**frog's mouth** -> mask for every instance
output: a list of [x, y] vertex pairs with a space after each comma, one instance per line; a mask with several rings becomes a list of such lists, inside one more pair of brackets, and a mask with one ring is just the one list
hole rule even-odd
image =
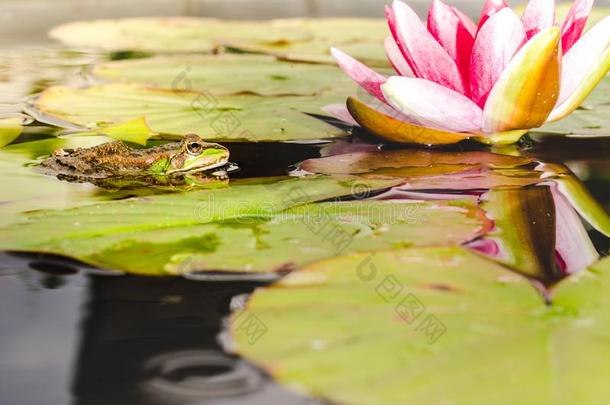
[[216, 157], [217, 158], [210, 157], [208, 161], [208, 159], [203, 159], [197, 162], [197, 165], [190, 166], [186, 165], [185, 167], [179, 168], [174, 169], [167, 171], [167, 174], [186, 173], [190, 173], [201, 172], [212, 170], [227, 165], [229, 157], [226, 155], [220, 158]]

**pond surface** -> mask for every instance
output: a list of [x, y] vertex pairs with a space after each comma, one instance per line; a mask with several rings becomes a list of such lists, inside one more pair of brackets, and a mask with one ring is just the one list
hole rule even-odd
[[[249, 239], [230, 239], [235, 245], [218, 260], [235, 265], [233, 280], [214, 281], [215, 271], [201, 278], [197, 266], [176, 276], [144, 277], [98, 268], [115, 268], [93, 253], [81, 256], [82, 262], [61, 257], [79, 249], [76, 239], [83, 238], [83, 247], [89, 236], [63, 233], [63, 223], [43, 222], [53, 216], [40, 210], [85, 207], [83, 212], [67, 220], [85, 222], [95, 214], [86, 207], [101, 203], [119, 204], [134, 198], [164, 198], [214, 190], [208, 186], [192, 189], [134, 186], [104, 189], [85, 183], [69, 183], [41, 173], [37, 164], [59, 147], [93, 146], [109, 139], [99, 134], [56, 137], [60, 131], [47, 116], [43, 123], [23, 116], [28, 123], [19, 137], [0, 151], [0, 226], [17, 237], [26, 248], [10, 249], [0, 256], [0, 402], [4, 404], [238, 404], [310, 404], [323, 402], [302, 396], [272, 380], [261, 368], [231, 352], [228, 314], [242, 307], [247, 294], [290, 271], [304, 257], [270, 259], [263, 257], [252, 266], [271, 277], [256, 277], [240, 266], [240, 255], [247, 256]], [[370, 172], [385, 179], [409, 178], [415, 185], [407, 190], [394, 189], [402, 200], [461, 200], [454, 208], [469, 215], [452, 217], [442, 237], [455, 233], [455, 244], [472, 243], [486, 239], [473, 224], [480, 197], [490, 189], [498, 193], [495, 220], [525, 221], [529, 226], [516, 227], [517, 235], [530, 238], [535, 247], [526, 253], [536, 256], [536, 268], [522, 268], [518, 259], [503, 265], [532, 279], [543, 293], [569, 274], [570, 258], [546, 258], [543, 243], [555, 230], [555, 221], [546, 228], [539, 218], [556, 215], [551, 196], [550, 205], [530, 206], [537, 197], [527, 197], [516, 206], [528, 214], [521, 218], [496, 212], [502, 201], [513, 201], [505, 189], [530, 190], [542, 183], [540, 164], [556, 168], [543, 173], [552, 178], [558, 171], [587, 190], [608, 213], [610, 206], [610, 138], [573, 138], [551, 137], [523, 141], [519, 146], [493, 149], [496, 154], [525, 159], [506, 168], [470, 167], [464, 155], [489, 150], [470, 142], [436, 150], [407, 164], [413, 153], [403, 151], [395, 145], [383, 145], [382, 151], [399, 162], [391, 166], [367, 161], [377, 149], [377, 140], [355, 129], [348, 142], [341, 140], [318, 142], [315, 136], [308, 142], [247, 143], [242, 140], [226, 144], [239, 171], [230, 173], [229, 186], [247, 187], [301, 174], [300, 169], [340, 178], [339, 174], [362, 175]], [[22, 117], [23, 110], [32, 113], [32, 96], [55, 84], [77, 87], [90, 82], [92, 65], [135, 55], [75, 51], [57, 48], [6, 50], [0, 69], [0, 109], [6, 117]], [[385, 194], [392, 185], [366, 185], [363, 195], [352, 186], [350, 192], [331, 191], [311, 202], [337, 200], [344, 202], [390, 198]], [[610, 239], [587, 224], [586, 233], [575, 238], [589, 238], [595, 255], [606, 256], [610, 247]], [[123, 272], [157, 274], [152, 260], [145, 266], [126, 267], [135, 260], [116, 246], [110, 250], [126, 265]], [[11, 250], [46, 250], [26, 245], [38, 236], [54, 242], [48, 234], [59, 235], [60, 241], [46, 253], [16, 253]], [[363, 153], [361, 172], [331, 159], [347, 152]], [[439, 232], [431, 234], [425, 244], [423, 226], [404, 247], [434, 245]], [[263, 233], [285, 232], [281, 219], [273, 219]], [[311, 241], [310, 250], [323, 259], [333, 256]], [[372, 240], [378, 250], [399, 244], [394, 240]], [[158, 261], [181, 268], [173, 253], [162, 257]], [[39, 230], [22, 221], [25, 217], [44, 223]], [[440, 209], [429, 214], [433, 220], [452, 211]], [[326, 117], [321, 125], [343, 126]], [[227, 224], [229, 238], [240, 227]], [[300, 235], [304, 241], [316, 239], [316, 234]], [[151, 251], [137, 250], [138, 259]], [[377, 221], [361, 227], [376, 229]], [[369, 181], [380, 181], [374, 176], [362, 177]], [[499, 240], [510, 241], [507, 235], [498, 235]], [[353, 251], [367, 251], [361, 245]], [[486, 247], [470, 246], [484, 252]]]

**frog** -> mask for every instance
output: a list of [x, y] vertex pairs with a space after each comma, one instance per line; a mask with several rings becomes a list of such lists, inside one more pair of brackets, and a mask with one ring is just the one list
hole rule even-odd
[[207, 172], [213, 177], [226, 177], [226, 172], [220, 169], [224, 166], [228, 166], [230, 153], [226, 147], [216, 143], [208, 143], [196, 134], [187, 134], [178, 142], [172, 142], [162, 145], [149, 148], [138, 149], [132, 148], [120, 141], [110, 142], [88, 148], [64, 149], [57, 149], [46, 159], [42, 161], [41, 166], [46, 174], [53, 174], [62, 180], [77, 182], [88, 182], [100, 185], [125, 183], [130, 180], [136, 180], [140, 183], [152, 183], [171, 184], [177, 179], [182, 179], [187, 175], [197, 175], [201, 180]]

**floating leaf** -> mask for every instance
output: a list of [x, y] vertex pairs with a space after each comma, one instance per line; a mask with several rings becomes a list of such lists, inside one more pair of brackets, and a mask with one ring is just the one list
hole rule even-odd
[[296, 28], [289, 30], [282, 26], [269, 22], [223, 20], [210, 18], [168, 17], [145, 17], [109, 20], [78, 21], [65, 24], [55, 28], [48, 34], [53, 38], [75, 47], [92, 47], [115, 51], [202, 52], [210, 52], [218, 48], [218, 39], [228, 35], [240, 38], [245, 36], [250, 37], [253, 42], [263, 44], [277, 44], [308, 40], [312, 34], [304, 30]]
[[[476, 210], [472, 204], [468, 210], [431, 203], [357, 202], [350, 202], [309, 204], [271, 215], [248, 217], [183, 228], [121, 234], [118, 238], [113, 236], [89, 240], [88, 246], [95, 247], [77, 249], [81, 252], [94, 252], [85, 261], [108, 267], [141, 274], [179, 274], [212, 271], [259, 273], [292, 270], [310, 262], [350, 252], [371, 251], [409, 246], [446, 245], [460, 244], [478, 235], [481, 228], [481, 221], [475, 217]], [[101, 251], [100, 246], [109, 246]]]
[[131, 50], [161, 52], [212, 52], [222, 46], [227, 46], [245, 51], [278, 55], [295, 60], [313, 62], [334, 63], [329, 52], [330, 46], [338, 46], [366, 62], [375, 66], [388, 66], [381, 44], [388, 32], [384, 19], [335, 18], [313, 19], [286, 19], [263, 21], [237, 21], [202, 18], [168, 17], [170, 18], [144, 17], [114, 20], [79, 21], [70, 23], [57, 27], [50, 32], [51, 37], [75, 47], [93, 47], [116, 51]]
[[295, 19], [273, 20], [269, 22], [275, 26], [283, 26], [285, 30], [305, 30], [311, 33], [311, 38], [307, 41], [296, 41], [284, 43], [263, 43], [247, 36], [240, 38], [234, 35], [227, 35], [220, 43], [226, 46], [248, 52], [265, 53], [276, 55], [291, 60], [298, 61], [324, 63], [335, 63], [329, 51], [332, 46], [337, 47], [370, 66], [389, 67], [383, 48], [383, 40], [389, 33], [386, 21], [382, 19], [350, 18], [313, 18], [309, 19]]
[[345, 249], [361, 250], [398, 247], [409, 245], [460, 243], [476, 237], [482, 228], [481, 213], [469, 202], [449, 207], [437, 203], [422, 204], [373, 202], [329, 203], [284, 211], [293, 206], [356, 193], [363, 189], [372, 192], [398, 184], [400, 180], [365, 180], [357, 178], [308, 177], [256, 184], [251, 180], [234, 183], [228, 188], [175, 194], [157, 195], [89, 205], [65, 210], [31, 212], [21, 217], [22, 222], [0, 229], [0, 249], [54, 253], [70, 256], [98, 266], [145, 274], [174, 274], [187, 271], [214, 270], [257, 272], [276, 270], [341, 253], [337, 243], [344, 243], [346, 235], [354, 238]]
[[[91, 147], [106, 142], [110, 142], [110, 138], [99, 136], [71, 136], [67, 137], [54, 137], [41, 140], [16, 143], [0, 149], [0, 181], [1, 196], [0, 227], [23, 220], [18, 214], [29, 211], [44, 209], [62, 209], [107, 200], [111, 198], [123, 198], [127, 195], [133, 195], [135, 191], [129, 191], [125, 194], [118, 192], [109, 193], [87, 184], [70, 183], [58, 181], [56, 177], [43, 174], [42, 170], [37, 167], [41, 159], [45, 158], [58, 148], [66, 148]], [[138, 195], [154, 193], [159, 191], [149, 187], [138, 191]]]
[[128, 81], [167, 88], [205, 91], [215, 96], [245, 93], [250, 93], [266, 96], [289, 95], [315, 95], [332, 90], [342, 94], [350, 94], [354, 88], [353, 82], [337, 68], [333, 66], [314, 64], [298, 64], [286, 61], [279, 61], [273, 57], [261, 55], [237, 55], [225, 54], [221, 55], [164, 57], [118, 61], [105, 63], [95, 67], [92, 73], [102, 79], [112, 81]]
[[564, 119], [551, 123], [546, 124], [539, 128], [529, 131], [535, 136], [565, 135], [573, 137], [610, 137], [610, 105], [600, 105], [590, 109], [577, 109]]
[[579, 277], [567, 279], [558, 286], [549, 307], [527, 280], [498, 265], [460, 248], [426, 248], [352, 255], [316, 263], [270, 287], [257, 290], [243, 310], [233, 316], [230, 325], [239, 353], [262, 367], [278, 381], [300, 392], [335, 403], [357, 404], [442, 403], [557, 403], [602, 404], [610, 394], [606, 376], [610, 371], [607, 359], [610, 354], [606, 327], [610, 319], [610, 260], [606, 259]]
[[42, 120], [62, 121], [91, 129], [103, 128], [138, 118], [144, 117], [149, 128], [164, 138], [174, 139], [189, 133], [196, 133], [207, 140], [222, 141], [266, 141], [315, 140], [346, 135], [344, 131], [304, 113], [321, 113], [320, 106], [327, 104], [326, 97], [262, 97], [251, 95], [215, 96], [206, 92], [152, 88], [129, 84], [109, 84], [80, 89], [59, 86], [47, 88], [34, 102], [33, 106]]
[[23, 119], [20, 117], [10, 117], [6, 118], [0, 118], [0, 148], [10, 143], [14, 140], [21, 134], [23, 127]]
[[[156, 135], [147, 124], [145, 117], [141, 117], [113, 125], [100, 128], [89, 133], [97, 135], [102, 134], [114, 139], [133, 143], [142, 145], [146, 145], [147, 141], [152, 137]], [[87, 132], [81, 132], [76, 135], [80, 136], [87, 135]]]

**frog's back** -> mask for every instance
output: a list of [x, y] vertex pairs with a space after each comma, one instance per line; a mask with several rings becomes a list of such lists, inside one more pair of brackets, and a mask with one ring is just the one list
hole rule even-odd
[[61, 149], [56, 151], [42, 163], [43, 168], [54, 172], [66, 174], [74, 174], [93, 177], [101, 177], [118, 176], [148, 170], [153, 163], [166, 153], [164, 148], [151, 148], [158, 149], [154, 154], [150, 148], [146, 154], [143, 150], [131, 149], [123, 143], [118, 141], [102, 144], [91, 148]]

